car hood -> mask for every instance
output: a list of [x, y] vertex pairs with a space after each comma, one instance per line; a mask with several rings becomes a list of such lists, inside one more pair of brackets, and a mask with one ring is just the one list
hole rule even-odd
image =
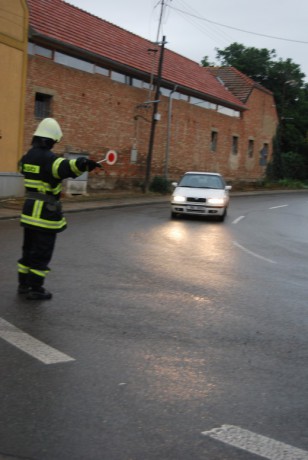
[[178, 195], [188, 198], [186, 197], [199, 198], [221, 198], [229, 195], [228, 194], [227, 191], [223, 189], [212, 189], [200, 188], [180, 187], [176, 187], [173, 193], [173, 197], [174, 195]]

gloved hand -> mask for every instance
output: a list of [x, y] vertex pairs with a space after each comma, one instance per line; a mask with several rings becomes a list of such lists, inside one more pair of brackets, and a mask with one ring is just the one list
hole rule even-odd
[[102, 167], [101, 164], [95, 162], [95, 161], [85, 158], [81, 158], [80, 161], [79, 165], [77, 164], [78, 168], [79, 166], [81, 170], [87, 171], [91, 171], [97, 167], [101, 168]]
[[102, 167], [101, 164], [95, 162], [95, 161], [88, 159], [86, 159], [87, 163], [87, 170], [90, 171], [91, 171], [98, 167], [100, 168]]

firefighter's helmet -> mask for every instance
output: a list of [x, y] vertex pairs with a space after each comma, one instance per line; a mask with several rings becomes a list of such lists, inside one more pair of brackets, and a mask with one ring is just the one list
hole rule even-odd
[[34, 136], [39, 137], [52, 139], [55, 142], [60, 142], [61, 139], [63, 135], [62, 131], [59, 124], [58, 123], [55, 119], [51, 118], [44, 118], [39, 124], [35, 132], [34, 131]]

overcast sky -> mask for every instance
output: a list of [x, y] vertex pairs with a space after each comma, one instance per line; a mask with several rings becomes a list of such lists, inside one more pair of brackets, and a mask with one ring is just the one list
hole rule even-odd
[[[306, 74], [308, 82], [308, 0], [165, 0], [164, 16], [159, 30], [162, 0], [66, 0], [71, 4], [151, 41], [156, 41], [158, 35], [161, 41], [162, 35], [166, 36], [167, 43], [166, 47], [199, 63], [204, 56], [208, 56], [210, 62], [217, 63], [215, 48], [224, 49], [232, 43], [237, 42], [247, 47], [263, 48], [276, 50], [277, 58], [290, 59], [300, 66], [302, 72]], [[267, 35], [274, 38], [264, 37], [259, 34]]]

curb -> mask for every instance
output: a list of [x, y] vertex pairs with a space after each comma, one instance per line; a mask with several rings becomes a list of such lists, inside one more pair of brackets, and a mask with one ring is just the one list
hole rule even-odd
[[[63, 211], [65, 214], [81, 212], [88, 212], [97, 210], [121, 208], [124, 207], [128, 207], [161, 204], [170, 202], [170, 196], [164, 196], [160, 198], [156, 197], [148, 198], [143, 197], [131, 198], [123, 198], [125, 199], [118, 198], [106, 200], [107, 199], [98, 200], [70, 201], [62, 200]], [[230, 192], [230, 198], [232, 199], [237, 197], [246, 196], [268, 195], [294, 193], [308, 193], [308, 189], [298, 189], [294, 190], [267, 190], [239, 192]], [[19, 209], [0, 206], [0, 220], [12, 220], [20, 218], [21, 207]]]

